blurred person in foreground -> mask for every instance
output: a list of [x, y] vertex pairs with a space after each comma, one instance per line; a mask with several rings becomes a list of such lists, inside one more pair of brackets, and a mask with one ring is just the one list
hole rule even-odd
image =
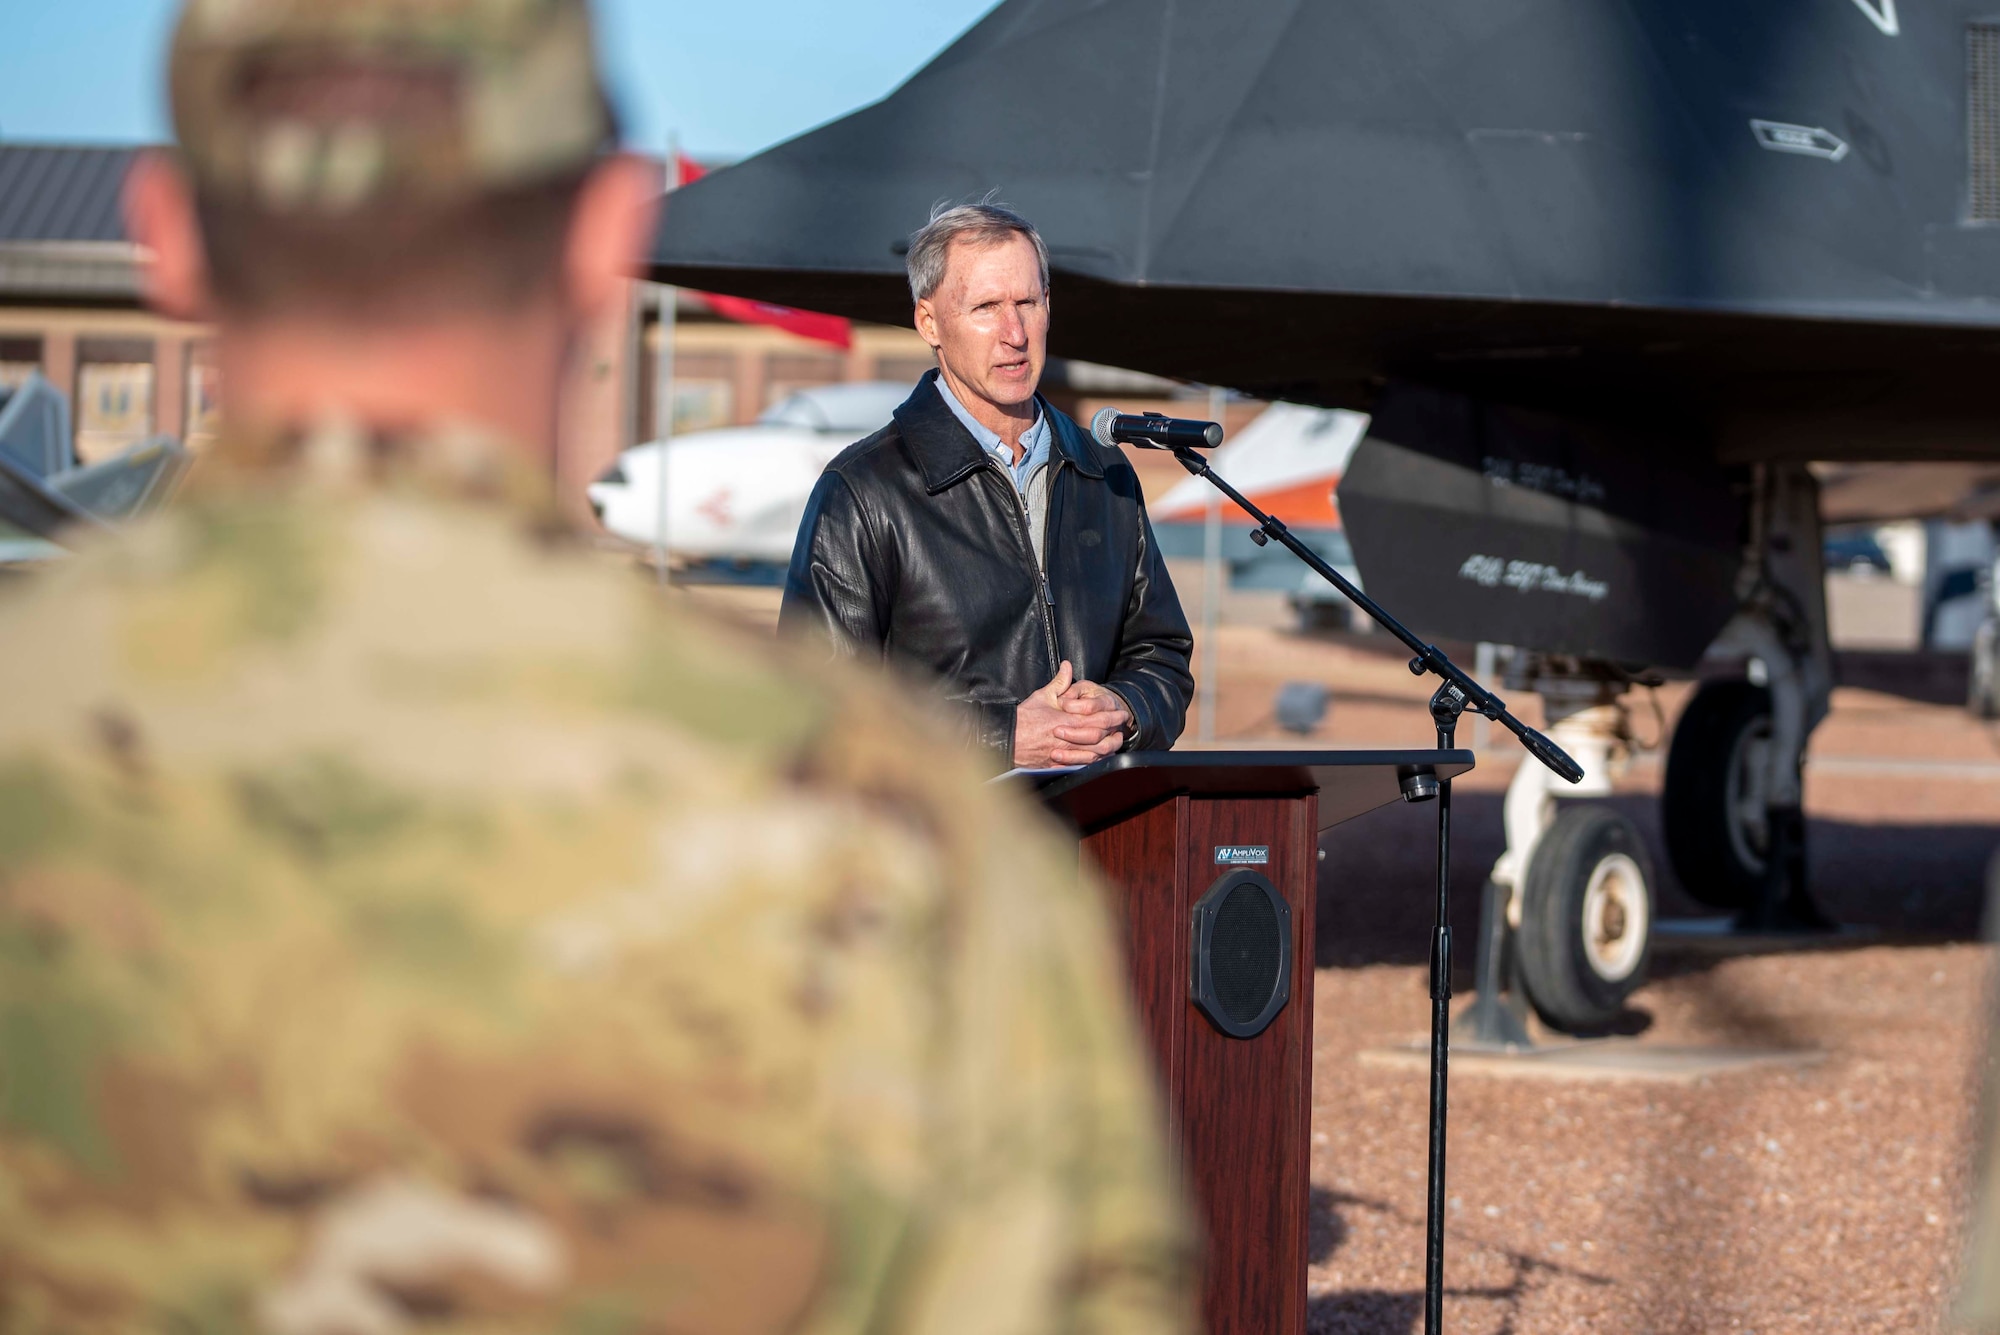
[[824, 635], [842, 653], [901, 663], [942, 684], [944, 696], [968, 708], [976, 740], [1007, 765], [1035, 768], [1086, 764], [1123, 749], [1168, 749], [1181, 732], [1193, 685], [1188, 668], [1192, 637], [1146, 515], [1136, 473], [1120, 450], [1103, 446], [1039, 395], [1051, 315], [1047, 250], [1032, 224], [1003, 206], [985, 203], [942, 208], [912, 237], [906, 261], [917, 331], [938, 359], [888, 425], [831, 461], [807, 502], [786, 583], [780, 626]]
[[128, 208], [162, 309], [215, 320], [231, 424], [178, 510], [0, 599], [0, 1329], [388, 1335], [401, 1331], [1173, 1332], [1188, 1329], [1189, 1255], [1155, 1104], [1097, 895], [1078, 885], [1075, 855], [976, 782], [892, 693], [657, 607], [653, 593], [566, 546], [545, 495], [559, 376], [580, 326], [613, 300], [647, 235], [654, 176], [615, 146], [583, 0], [192, 0], [175, 35], [170, 79], [181, 159], [151, 158], [128, 183]]

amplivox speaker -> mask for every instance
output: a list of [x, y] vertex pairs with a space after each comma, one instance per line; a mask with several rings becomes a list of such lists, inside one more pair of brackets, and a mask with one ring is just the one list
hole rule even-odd
[[1217, 879], [1195, 904], [1192, 928], [1191, 997], [1216, 1028], [1237, 1039], [1251, 1039], [1263, 1031], [1287, 1003], [1292, 966], [1291, 911], [1284, 898], [1265, 876], [1254, 870], [1238, 868]]

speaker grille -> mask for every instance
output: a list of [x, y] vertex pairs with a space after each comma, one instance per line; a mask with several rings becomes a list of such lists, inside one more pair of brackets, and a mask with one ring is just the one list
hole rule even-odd
[[1235, 1024], [1247, 1024], [1258, 1018], [1270, 1001], [1280, 973], [1284, 940], [1272, 902], [1259, 885], [1245, 883], [1231, 890], [1218, 908], [1211, 938], [1210, 968], [1216, 999], [1224, 1014]]
[[2000, 221], [2000, 24], [1982, 23], [1967, 26], [1968, 202], [1971, 221]]
[[1292, 949], [1291, 909], [1274, 885], [1259, 872], [1241, 867], [1217, 879], [1194, 905], [1190, 989], [1192, 1000], [1222, 1032], [1236, 1038], [1251, 1038], [1265, 1029], [1288, 1002]]

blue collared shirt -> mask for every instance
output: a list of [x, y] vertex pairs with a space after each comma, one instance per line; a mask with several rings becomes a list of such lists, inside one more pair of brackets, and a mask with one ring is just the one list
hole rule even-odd
[[997, 434], [978, 422], [953, 393], [943, 376], [938, 375], [935, 384], [944, 401], [980, 446], [994, 456], [1011, 477], [1025, 504], [1034, 473], [1049, 462], [1052, 434], [1046, 413], [1042, 412], [1038, 401], [1034, 423], [1021, 435], [1022, 457], [1018, 464], [1014, 461], [1013, 452]]

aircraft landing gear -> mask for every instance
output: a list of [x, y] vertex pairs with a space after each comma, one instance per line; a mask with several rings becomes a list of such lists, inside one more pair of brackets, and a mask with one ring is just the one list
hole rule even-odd
[[1770, 690], [1745, 679], [1704, 683], [1684, 709], [1669, 751], [1662, 798], [1664, 831], [1670, 859], [1683, 886], [1700, 904], [1736, 912], [1754, 903], [1769, 870], [1773, 828], [1768, 776], [1774, 739]]
[[1572, 1034], [1602, 1029], [1622, 1014], [1627, 1000], [1644, 980], [1649, 956], [1653, 907], [1649, 859], [1638, 831], [1627, 818], [1603, 805], [1581, 805], [1562, 810], [1537, 845], [1521, 890], [1522, 926], [1518, 936], [1522, 980], [1537, 1012], [1551, 1028]]
[[[1737, 611], [1705, 655], [1711, 671], [1735, 673], [1702, 686], [1684, 712], [1668, 758], [1663, 804], [1667, 851], [1680, 880], [1705, 904], [1735, 911], [1737, 931], [1802, 932], [1832, 927], [1807, 890], [1801, 767], [1808, 737], [1831, 703], [1832, 659], [1827, 637], [1817, 485], [1803, 465], [1756, 465], [1751, 471], [1746, 540], [1735, 592]], [[1493, 1047], [1525, 1047], [1530, 1006], [1554, 1029], [1586, 1033], [1609, 1024], [1643, 981], [1654, 933], [1655, 879], [1638, 832], [1616, 812], [1600, 807], [1558, 808], [1545, 770], [1525, 763], [1514, 775], [1504, 805], [1507, 849], [1493, 867], [1482, 910], [1476, 998], [1455, 1024], [1459, 1041]], [[1609, 662], [1517, 652], [1507, 678], [1510, 689], [1534, 689], [1544, 701], [1551, 736], [1585, 767], [1585, 779], [1564, 795], [1605, 796], [1611, 792], [1611, 759], [1629, 753], [1631, 734], [1620, 698], [1635, 679]]]
[[[1599, 1032], [1615, 1020], [1644, 979], [1650, 954], [1654, 877], [1641, 835], [1626, 817], [1606, 806], [1590, 804], [1557, 808], [1552, 780], [1543, 767], [1523, 763], [1510, 783], [1503, 808], [1508, 845], [1489, 877], [1482, 906], [1475, 1001], [1456, 1021], [1458, 1041], [1486, 1047], [1531, 1047], [1525, 1021], [1530, 1006], [1550, 1028], [1569, 1033]], [[1630, 679], [1608, 667], [1534, 660], [1520, 682], [1541, 694], [1551, 724], [1547, 733], [1584, 766], [1584, 779], [1565, 794], [1585, 797], [1610, 795], [1614, 757], [1628, 756], [1632, 743], [1626, 710], [1619, 700]]]
[[[1806, 889], [1805, 830], [1797, 774], [1799, 750], [1782, 749], [1773, 717], [1772, 692], [1750, 680], [1724, 680], [1705, 683], [1684, 710], [1670, 749], [1662, 794], [1663, 819], [1669, 856], [1681, 885], [1701, 904], [1735, 912], [1737, 929], [1764, 932], [1820, 931], [1833, 927]], [[1773, 771], [1789, 764], [1791, 784], [1774, 792]]]
[[1752, 537], [1741, 582], [1742, 606], [1705, 656], [1709, 662], [1739, 664], [1743, 677], [1706, 681], [1684, 709], [1670, 748], [1663, 787], [1662, 810], [1667, 850], [1678, 879], [1694, 898], [1712, 907], [1735, 911], [1737, 931], [1804, 932], [1829, 930], [1833, 924], [1815, 904], [1807, 887], [1801, 774], [1808, 736], [1829, 708], [1833, 672], [1826, 633], [1816, 485], [1804, 468], [1761, 466], [1756, 470]]
[[2000, 717], [2000, 622], [1990, 614], [1976, 631], [1972, 647], [1968, 692], [1968, 707], [1975, 717], [1988, 720]]
[[[1985, 615], [1973, 635], [1968, 689], [1968, 708], [1976, 718], [1989, 720], [2000, 716], [2000, 560], [1984, 574]], [[2000, 536], [2000, 523], [1995, 523], [1996, 536]]]

